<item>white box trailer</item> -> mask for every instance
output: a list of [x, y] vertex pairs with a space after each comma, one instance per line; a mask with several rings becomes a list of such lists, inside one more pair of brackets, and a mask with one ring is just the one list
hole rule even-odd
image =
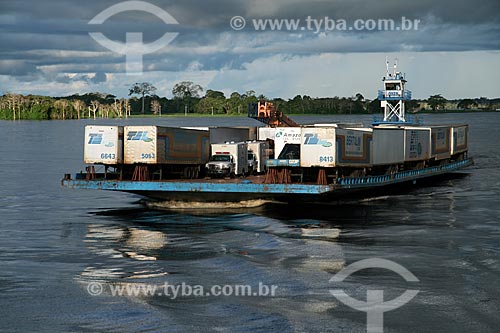
[[417, 127], [405, 126], [405, 161], [407, 162], [427, 160], [431, 159], [431, 128], [423, 127]]
[[377, 126], [373, 128], [372, 161], [372, 165], [386, 165], [403, 163], [405, 159], [405, 133], [404, 128], [393, 126]]
[[207, 162], [210, 156], [209, 131], [194, 130], [170, 127], [150, 126], [126, 126], [124, 130], [125, 141], [124, 144], [124, 164], [131, 164], [139, 163], [150, 164], [196, 165], [201, 165]]
[[343, 129], [332, 127], [302, 127], [302, 141], [300, 147], [300, 167], [361, 167], [370, 166], [372, 133], [371, 129]]
[[433, 125], [428, 127], [432, 128], [431, 129], [431, 157], [437, 160], [447, 159], [451, 157], [451, 125]]
[[452, 143], [452, 149], [451, 154], [453, 155], [465, 152], [468, 150], [468, 125], [455, 125], [451, 128], [453, 128]]
[[234, 163], [234, 174], [238, 176], [239, 175], [245, 175], [248, 171], [248, 148], [247, 143], [243, 142], [238, 143], [218, 144], [211, 144], [212, 156], [211, 160], [213, 160], [213, 157], [219, 155], [228, 155], [232, 157], [232, 163]]
[[274, 158], [277, 159], [286, 144], [294, 144], [301, 145], [301, 127], [282, 127], [280, 128], [276, 128], [275, 132], [274, 141]]
[[362, 167], [371, 167], [371, 161], [373, 134], [373, 128], [365, 128], [357, 127], [355, 128], [340, 128], [336, 129], [337, 135], [337, 166]]
[[103, 126], [87, 125], [85, 129], [84, 156], [84, 163], [89, 164], [94, 164], [115, 165], [123, 163], [123, 140], [124, 130], [122, 126]]
[[300, 159], [300, 167], [336, 167], [336, 127], [303, 127], [301, 130]]
[[247, 142], [248, 152], [254, 153], [256, 163], [253, 170], [257, 173], [261, 173], [265, 172], [266, 168], [266, 163], [269, 158], [268, 153], [269, 151], [268, 146], [269, 148], [268, 142], [264, 141], [254, 141], [250, 142]]

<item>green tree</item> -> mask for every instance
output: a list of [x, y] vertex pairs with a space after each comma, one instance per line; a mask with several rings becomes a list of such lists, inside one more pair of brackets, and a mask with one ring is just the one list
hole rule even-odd
[[225, 99], [225, 96], [223, 92], [219, 91], [212, 90], [208, 89], [206, 92], [205, 97], [216, 98], [221, 98]]
[[441, 109], [443, 109], [447, 101], [444, 97], [441, 96], [441, 94], [436, 94], [438, 95], [434, 95], [430, 96], [427, 102], [434, 112], [435, 111]]
[[468, 110], [474, 107], [478, 107], [478, 103], [471, 99], [462, 99], [457, 105], [458, 108], [461, 109]]
[[141, 95], [142, 103], [141, 113], [144, 114], [145, 112], [145, 96], [154, 94], [154, 92], [158, 89], [151, 84], [151, 83], [147, 82], [143, 82], [141, 83], [135, 83], [129, 90], [129, 96], [134, 94]]
[[183, 101], [185, 105], [189, 109], [191, 102], [193, 98], [199, 98], [201, 93], [202, 93], [203, 89], [200, 85], [195, 84], [190, 81], [183, 81], [176, 84], [173, 88], [172, 93], [174, 97]]

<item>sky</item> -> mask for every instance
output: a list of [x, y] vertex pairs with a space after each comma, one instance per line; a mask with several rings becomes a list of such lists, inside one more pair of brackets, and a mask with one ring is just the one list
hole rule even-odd
[[[419, 0], [327, 0], [178, 0], [174, 1], [58, 0], [0, 0], [0, 95], [8, 92], [56, 96], [102, 92], [125, 97], [134, 82], [149, 82], [156, 86], [158, 96], [172, 97], [172, 86], [181, 81], [192, 81], [205, 89], [220, 90], [228, 96], [234, 91], [242, 93], [251, 90], [271, 98], [279, 97], [287, 99], [301, 94], [314, 97], [353, 96], [358, 93], [369, 99], [375, 98], [378, 89], [382, 89], [382, 77], [386, 75], [386, 58], [391, 70], [397, 61], [398, 70], [405, 73], [414, 98], [423, 99], [438, 93], [449, 99], [500, 96], [500, 0]], [[394, 20], [393, 29], [384, 29], [385, 20]], [[274, 20], [283, 27], [271, 29], [269, 21]]]

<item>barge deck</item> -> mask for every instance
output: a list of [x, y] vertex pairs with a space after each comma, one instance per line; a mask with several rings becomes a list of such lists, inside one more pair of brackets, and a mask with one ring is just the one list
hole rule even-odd
[[61, 182], [63, 187], [74, 189], [93, 189], [126, 192], [143, 196], [151, 199], [163, 201], [214, 202], [238, 202], [248, 200], [258, 200], [293, 203], [322, 202], [340, 201], [365, 196], [375, 189], [379, 194], [380, 188], [400, 187], [405, 183], [415, 185], [421, 181], [451, 173], [472, 165], [474, 161], [470, 158], [453, 162], [447, 164], [419, 169], [398, 172], [388, 175], [357, 177], [347, 177], [334, 179], [333, 183], [326, 185], [321, 185], [309, 183], [269, 184], [264, 183], [264, 176], [254, 176], [229, 180], [225, 179], [172, 180], [152, 181], [126, 181], [102, 179], [86, 180], [84, 173], [76, 174], [74, 180], [68, 173]]

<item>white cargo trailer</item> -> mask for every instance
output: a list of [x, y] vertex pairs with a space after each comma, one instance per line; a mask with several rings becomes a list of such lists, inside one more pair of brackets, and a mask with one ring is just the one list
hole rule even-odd
[[428, 160], [431, 158], [431, 128], [421, 127], [417, 127], [405, 126], [405, 162]]
[[373, 139], [372, 162], [373, 165], [386, 165], [403, 163], [405, 158], [405, 132], [403, 128], [388, 126], [376, 126], [373, 130]]
[[94, 164], [115, 165], [123, 163], [123, 135], [124, 131], [122, 126], [103, 126], [87, 125], [85, 129], [84, 156], [84, 163], [89, 164]]
[[359, 167], [370, 166], [370, 156], [372, 136], [371, 129], [343, 129], [332, 127], [302, 127], [302, 138], [300, 154], [300, 163], [301, 167]]
[[277, 159], [282, 151], [286, 144], [294, 144], [301, 145], [301, 127], [283, 127], [281, 128], [276, 128], [275, 132], [274, 141], [275, 147], [274, 154], [274, 158]]
[[301, 129], [301, 134], [302, 140], [300, 146], [300, 167], [336, 167], [336, 127], [326, 127], [322, 128], [316, 127], [305, 127]]
[[337, 166], [362, 167], [367, 167], [371, 166], [371, 159], [373, 135], [373, 128], [365, 128], [358, 127], [354, 128], [342, 128], [336, 129], [337, 151]]
[[428, 126], [431, 127], [431, 157], [437, 160], [440, 160], [450, 158], [451, 154], [451, 126], [447, 125], [437, 125], [435, 126]]
[[453, 155], [465, 152], [468, 150], [468, 125], [455, 125], [454, 127], [453, 125], [452, 146], [452, 150], [451, 154]]
[[265, 172], [266, 168], [266, 163], [269, 158], [268, 153], [268, 146], [269, 148], [268, 142], [264, 141], [253, 141], [247, 143], [248, 148], [248, 152], [253, 154], [255, 158], [254, 159], [255, 162], [253, 171], [256, 173], [261, 173]]
[[187, 129], [169, 127], [151, 126], [126, 126], [124, 130], [125, 141], [124, 144], [124, 164], [131, 164], [137, 163], [152, 164], [189, 165], [202, 165], [207, 162], [210, 156], [210, 152], [209, 135], [208, 131], [193, 130]]

